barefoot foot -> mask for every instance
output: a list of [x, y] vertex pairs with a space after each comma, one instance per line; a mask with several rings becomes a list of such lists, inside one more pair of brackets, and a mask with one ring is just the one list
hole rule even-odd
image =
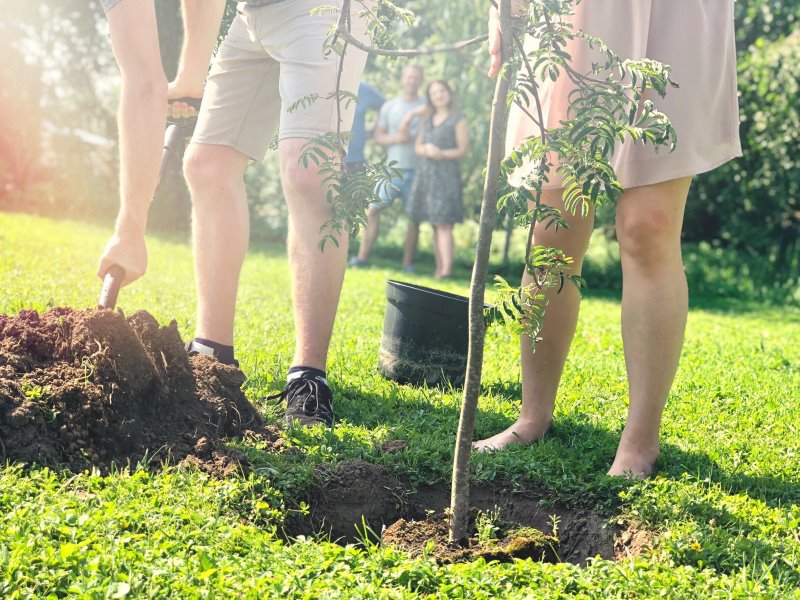
[[640, 479], [644, 479], [652, 475], [655, 463], [658, 458], [660, 453], [658, 444], [637, 444], [626, 442], [623, 434], [623, 439], [620, 443], [613, 463], [607, 475], [622, 477]]
[[473, 449], [478, 452], [487, 452], [503, 450], [513, 445], [527, 445], [539, 439], [545, 435], [549, 429], [552, 421], [548, 420], [544, 422], [525, 423], [518, 421], [505, 430], [489, 438], [482, 440], [473, 443]]

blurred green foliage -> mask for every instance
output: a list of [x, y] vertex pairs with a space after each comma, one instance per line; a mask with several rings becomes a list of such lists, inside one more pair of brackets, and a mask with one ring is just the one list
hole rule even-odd
[[[696, 179], [686, 214], [685, 241], [704, 244], [715, 252], [736, 249], [753, 265], [746, 271], [761, 287], [775, 284], [791, 292], [796, 291], [800, 274], [800, 224], [797, 164], [800, 157], [798, 106], [800, 102], [796, 74], [800, 69], [800, 41], [794, 32], [800, 20], [800, 0], [738, 0], [735, 4], [744, 157]], [[46, 198], [47, 210], [60, 209], [64, 214], [112, 216], [116, 208], [116, 149], [88, 145], [73, 133], [79, 129], [113, 141], [116, 136], [115, 112], [118, 78], [99, 1], [44, 0], [34, 3], [0, 0], [0, 48], [6, 56], [22, 56], [41, 81], [19, 84], [19, 90], [28, 85], [38, 98], [46, 131], [35, 178], [0, 172], [3, 181], [27, 181], [30, 193], [15, 183], [0, 189], [0, 206], [7, 205], [10, 197], [17, 206], [20, 198]], [[462, 164], [467, 217], [477, 216], [485, 162], [492, 83], [485, 74], [488, 63], [484, 44], [451, 54], [420, 57], [427, 79], [449, 80], [469, 123], [471, 147]], [[457, 41], [484, 33], [486, 26], [485, 0], [398, 0], [397, 5], [414, 13], [412, 23], [392, 22], [393, 45], [410, 48]], [[280, 238], [286, 233], [286, 212], [279, 184], [276, 152], [270, 152], [265, 163], [251, 166], [246, 176], [253, 217], [253, 237]], [[153, 225], [170, 228], [188, 228], [188, 201], [178, 181], [169, 181], [170, 194], [163, 194], [153, 206]], [[169, 74], [174, 67], [180, 37], [179, 0], [157, 0], [165, 67]], [[364, 77], [389, 97], [399, 93], [398, 75], [405, 61], [379, 57], [370, 60]], [[31, 144], [4, 145], [1, 165], [24, 164], [12, 152], [30, 152]], [[601, 229], [613, 237], [613, 208], [602, 210], [597, 221]], [[9, 130], [13, 141], [20, 137], [12, 131], [13, 118], [0, 121], [0, 137]], [[235, 2], [228, 2], [228, 18], [233, 18]], [[388, 226], [399, 209], [385, 215]], [[50, 181], [50, 192], [42, 187]]]

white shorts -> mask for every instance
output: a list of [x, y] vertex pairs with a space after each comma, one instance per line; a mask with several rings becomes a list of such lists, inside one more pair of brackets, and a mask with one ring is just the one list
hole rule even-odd
[[[681, 87], [668, 89], [665, 99], [652, 94], [655, 107], [669, 117], [677, 133], [677, 147], [671, 154], [668, 148], [661, 148], [657, 154], [652, 145], [625, 143], [617, 146], [611, 163], [623, 188], [642, 186], [707, 172], [741, 154], [739, 127], [734, 29], [734, 0], [583, 0], [577, 7], [572, 21], [577, 29], [600, 38], [623, 59], [650, 58], [672, 66], [671, 78]], [[540, 83], [546, 128], [554, 128], [567, 118], [569, 92], [574, 88], [564, 74], [554, 82], [548, 78]], [[524, 138], [539, 135], [539, 128], [517, 107], [513, 105], [509, 119], [508, 152]], [[580, 40], [575, 40], [567, 49], [573, 58], [576, 70], [588, 74], [599, 55]], [[546, 188], [560, 188], [563, 184], [552, 166]], [[512, 184], [519, 185], [526, 168], [522, 167], [512, 179]]]
[[[254, 160], [262, 160], [278, 128], [280, 138], [310, 138], [334, 131], [350, 132], [356, 104], [344, 96], [338, 111], [336, 100], [328, 96], [335, 93], [340, 56], [333, 51], [326, 53], [323, 46], [340, 13], [324, 10], [311, 14], [313, 10], [323, 6], [341, 7], [341, 0], [288, 0], [268, 5], [255, 6], [239, 3], [236, 16], [213, 62], [206, 86], [193, 142], [230, 146]], [[356, 94], [367, 56], [351, 45], [346, 50], [339, 90]], [[354, 2], [351, 8], [352, 34], [363, 41], [367, 38], [365, 19], [359, 18], [363, 8], [361, 2]]]

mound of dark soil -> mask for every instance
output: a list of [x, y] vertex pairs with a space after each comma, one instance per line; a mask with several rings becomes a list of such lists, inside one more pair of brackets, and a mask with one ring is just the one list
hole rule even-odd
[[56, 308], [42, 314], [25, 310], [14, 317], [0, 315], [0, 460], [63, 467], [77, 472], [94, 466], [102, 472], [146, 460], [156, 469], [163, 463], [189, 462], [216, 474], [227, 474], [249, 466], [243, 454], [225, 445], [224, 440], [232, 436], [256, 437], [267, 445], [281, 443], [276, 430], [265, 427], [254, 406], [245, 397], [241, 389], [245, 377], [238, 369], [201, 356], [187, 357], [175, 321], [163, 328], [145, 311], [126, 318], [121, 311]]

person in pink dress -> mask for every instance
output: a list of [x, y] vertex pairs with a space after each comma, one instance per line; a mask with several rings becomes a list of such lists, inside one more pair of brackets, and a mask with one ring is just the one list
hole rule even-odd
[[[651, 474], [660, 451], [659, 434], [661, 419], [679, 363], [688, 313], [688, 294], [680, 243], [684, 209], [692, 178], [740, 155], [733, 13], [733, 0], [684, 0], [679, 11], [671, 0], [586, 0], [574, 6], [573, 26], [605, 41], [623, 59], [650, 58], [670, 65], [679, 88], [669, 89], [665, 98], [652, 98], [656, 107], [669, 117], [677, 133], [677, 147], [673, 153], [627, 142], [616, 150], [612, 162], [624, 192], [616, 205], [616, 228], [624, 280], [622, 299], [622, 332], [630, 398], [628, 416], [609, 475], [643, 477]], [[530, 338], [521, 339], [522, 381], [522, 407], [518, 419], [508, 429], [475, 444], [478, 450], [501, 450], [512, 444], [533, 442], [546, 434], [551, 425], [559, 383], [577, 323], [580, 297], [574, 286], [565, 286], [561, 294], [551, 293], [541, 337], [534, 354]], [[574, 260], [570, 273], [579, 275], [593, 228], [593, 212], [586, 218], [565, 212], [560, 181], [553, 170], [543, 193], [543, 203], [561, 209], [570, 227], [556, 232], [537, 225], [534, 234], [534, 244], [561, 249]], [[540, 81], [546, 129], [568, 117], [568, 96], [572, 84], [563, 75], [555, 81]], [[540, 133], [537, 126], [520, 110], [511, 110], [507, 140], [512, 147], [527, 137]], [[577, 39], [567, 48], [577, 71], [589, 74], [594, 51]], [[497, 75], [501, 63], [497, 13], [493, 8], [489, 19], [491, 75]], [[522, 0], [513, 0], [515, 12], [526, 8]], [[531, 281], [526, 273], [523, 284]]]

